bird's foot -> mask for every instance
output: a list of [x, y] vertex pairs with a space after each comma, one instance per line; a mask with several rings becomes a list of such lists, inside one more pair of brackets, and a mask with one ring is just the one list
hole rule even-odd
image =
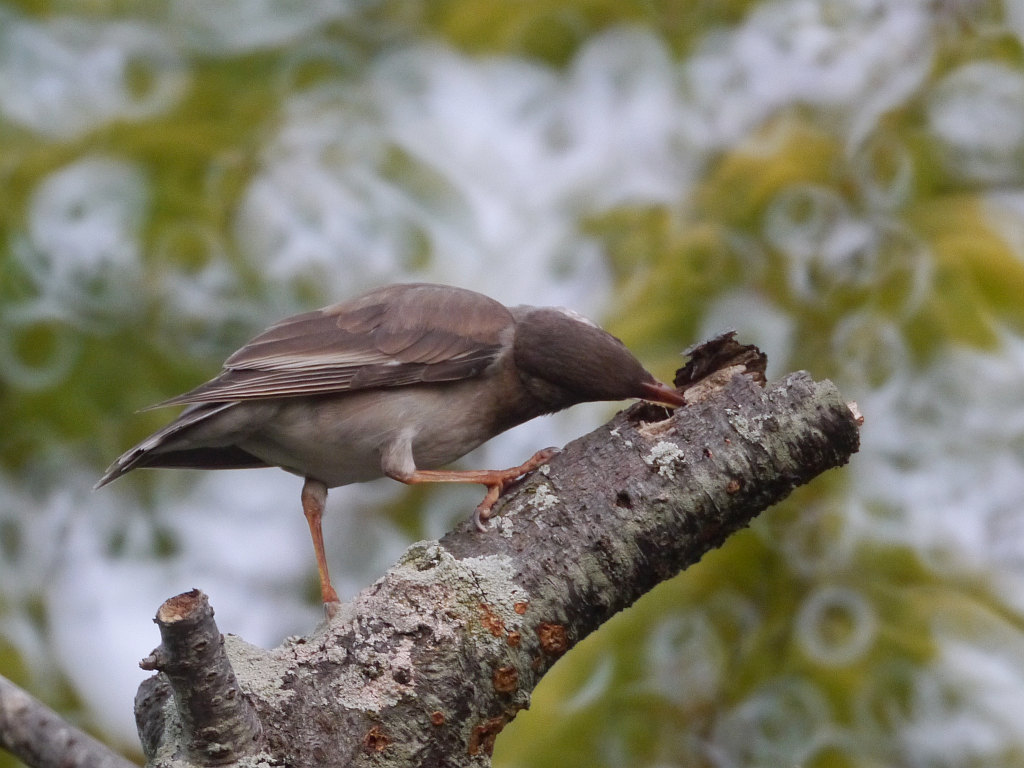
[[321, 595], [324, 613], [328, 622], [336, 616], [339, 611], [341, 604], [339, 597], [328, 577], [327, 581], [321, 580]]
[[324, 614], [327, 621], [329, 622], [335, 618], [341, 608], [341, 604], [339, 600], [335, 599], [332, 601], [325, 601], [323, 604]]
[[486, 495], [474, 512], [473, 519], [477, 528], [482, 531], [488, 530], [484, 522], [491, 516], [491, 508], [501, 495], [515, 480], [545, 464], [554, 456], [560, 452], [559, 448], [549, 447], [537, 452], [521, 465], [503, 470], [417, 470], [410, 472], [399, 469], [388, 471], [385, 466], [386, 475], [409, 485], [431, 482], [468, 483], [484, 485], [487, 489]]
[[487, 522], [490, 518], [492, 508], [505, 490], [517, 479], [543, 465], [561, 451], [555, 447], [549, 447], [536, 452], [530, 459], [518, 466], [504, 470], [493, 471], [491, 482], [486, 483], [488, 489], [484, 498], [474, 511], [472, 520], [479, 531], [484, 532], [488, 530]]

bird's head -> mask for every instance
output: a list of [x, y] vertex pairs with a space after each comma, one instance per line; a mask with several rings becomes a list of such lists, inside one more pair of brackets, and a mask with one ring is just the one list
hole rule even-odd
[[676, 406], [684, 404], [681, 394], [659, 382], [646, 370], [621, 341], [582, 316], [567, 310], [552, 308], [516, 308], [517, 319], [513, 352], [517, 368], [530, 392], [554, 411], [581, 402], [641, 398]]

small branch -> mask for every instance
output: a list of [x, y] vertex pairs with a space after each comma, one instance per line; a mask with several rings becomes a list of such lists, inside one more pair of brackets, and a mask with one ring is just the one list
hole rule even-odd
[[[482, 534], [468, 521], [439, 541], [416, 542], [386, 575], [340, 609], [332, 621], [313, 634], [265, 652], [228, 635], [225, 648], [264, 727], [262, 751], [250, 760], [279, 765], [366, 766], [487, 766], [496, 735], [529, 701], [530, 691], [558, 658], [616, 612], [701, 557], [758, 514], [825, 470], [844, 464], [858, 446], [858, 421], [834, 386], [798, 372], [766, 389], [732, 370], [728, 375], [694, 375], [686, 393], [688, 405], [672, 413], [653, 405], [635, 404], [603, 427], [567, 446], [550, 464], [526, 478], [499, 502], [494, 529]], [[181, 743], [188, 706], [172, 707], [169, 691], [156, 678], [141, 688], [137, 717], [151, 766], [190, 766]]]
[[74, 727], [41, 702], [0, 675], [0, 746], [32, 768], [137, 768], [134, 764], [84, 732]]
[[[162, 644], [140, 663], [141, 669], [161, 671], [169, 685], [183, 726], [179, 747], [190, 762], [205, 766], [224, 764], [258, 751], [261, 728], [254, 709], [240, 692], [236, 677], [224, 649], [224, 643], [214, 619], [214, 613], [205, 594], [195, 590], [169, 599], [160, 608], [155, 619], [160, 629]], [[167, 698], [164, 688], [147, 687], [137, 698], [137, 706], [148, 713], [157, 700], [161, 703]], [[145, 741], [149, 737], [144, 730], [144, 723], [140, 722], [140, 733]]]

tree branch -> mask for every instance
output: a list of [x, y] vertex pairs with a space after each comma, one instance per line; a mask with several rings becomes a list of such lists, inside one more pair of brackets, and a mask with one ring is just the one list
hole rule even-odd
[[[182, 758], [199, 765], [222, 765], [258, 751], [261, 729], [255, 711], [244, 696], [240, 695], [236, 676], [224, 651], [223, 639], [214, 621], [214, 613], [205, 595], [194, 590], [164, 601], [155, 618], [160, 630], [163, 643], [139, 663], [142, 669], [161, 671], [164, 677], [156, 679], [169, 686], [183, 729], [179, 742], [183, 750]], [[147, 711], [157, 699], [162, 703], [167, 697], [162, 684], [159, 690], [142, 689], [136, 706]]]
[[[608, 424], [571, 444], [547, 466], [527, 477], [497, 505], [494, 530], [481, 534], [468, 522], [439, 541], [417, 542], [388, 573], [312, 634], [267, 652], [228, 635], [224, 645], [242, 690], [263, 724], [260, 751], [242, 764], [268, 763], [301, 766], [487, 766], [496, 734], [526, 705], [538, 680], [559, 657], [616, 612], [693, 562], [759, 513], [823, 471], [845, 463], [858, 446], [858, 419], [830, 382], [814, 383], [806, 373], [793, 374], [765, 390], [734, 370], [689, 385], [687, 406], [671, 414], [659, 407], [637, 403]], [[137, 699], [137, 721], [151, 766], [190, 766], [184, 727], [164, 675], [144, 682]]]
[[89, 735], [70, 724], [41, 702], [5, 678], [0, 675], [0, 747], [9, 751], [27, 765], [39, 768], [136, 768], [134, 764]]

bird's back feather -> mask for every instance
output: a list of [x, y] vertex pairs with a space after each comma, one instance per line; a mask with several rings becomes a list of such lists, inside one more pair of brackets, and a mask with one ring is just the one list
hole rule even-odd
[[316, 395], [352, 390], [464, 379], [478, 376], [496, 360], [515, 321], [506, 307], [483, 295], [456, 287], [427, 284], [405, 284], [388, 286], [347, 302], [287, 318], [273, 325], [228, 358], [220, 375], [195, 389], [154, 406]]

